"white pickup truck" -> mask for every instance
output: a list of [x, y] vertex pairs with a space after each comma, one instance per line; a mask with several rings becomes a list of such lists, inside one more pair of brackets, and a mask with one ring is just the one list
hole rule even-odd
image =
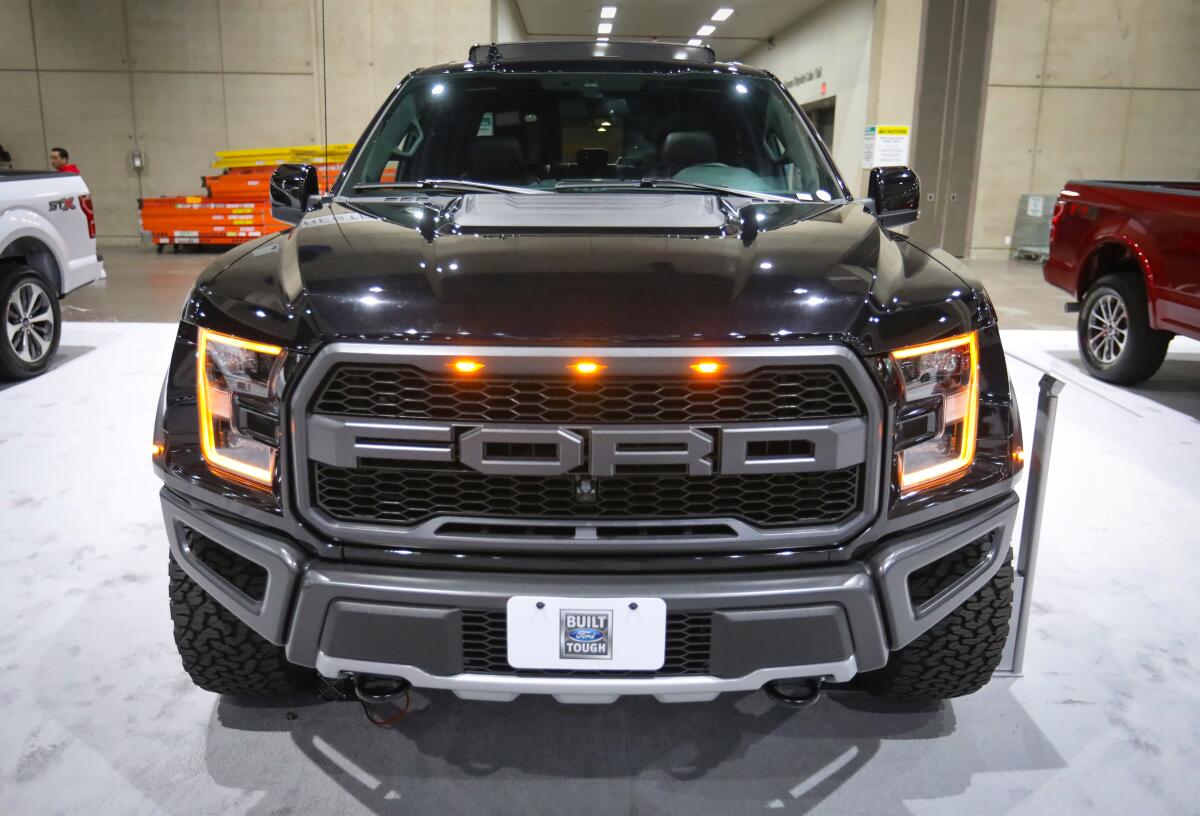
[[48, 366], [59, 343], [61, 327], [59, 300], [66, 293], [105, 276], [101, 255], [97, 255], [93, 206], [86, 183], [79, 174], [37, 171], [0, 171], [0, 379], [24, 379], [42, 373]]

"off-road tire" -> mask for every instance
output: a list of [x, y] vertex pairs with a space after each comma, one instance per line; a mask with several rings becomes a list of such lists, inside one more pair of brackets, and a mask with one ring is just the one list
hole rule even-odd
[[[1129, 275], [1112, 274], [1101, 278], [1088, 290], [1081, 307], [1077, 327], [1078, 344], [1082, 360], [1089, 373], [1100, 380], [1121, 385], [1137, 384], [1151, 377], [1161, 366], [1173, 334], [1153, 329], [1149, 323], [1147, 296], [1142, 279]], [[1089, 346], [1089, 323], [1101, 300], [1114, 297], [1120, 301], [1127, 316], [1127, 326], [1124, 346], [1114, 359], [1106, 362], [1098, 357]]]
[[[185, 670], [197, 686], [209, 692], [238, 697], [281, 697], [315, 692], [315, 671], [288, 663], [283, 648], [267, 641], [218, 603], [178, 565], [172, 556], [169, 563], [170, 585], [170, 606], [174, 627], [174, 638]], [[214, 548], [206, 556], [209, 560], [225, 558], [228, 562], [220, 564], [220, 574], [251, 596], [262, 588], [254, 584], [264, 581], [260, 572], [252, 572]]]
[[[60, 342], [62, 321], [60, 307], [56, 289], [41, 273], [31, 267], [6, 263], [0, 265], [0, 380], [23, 380], [39, 375], [48, 368], [56, 353]], [[29, 284], [41, 290], [49, 308], [53, 322], [48, 350], [35, 362], [28, 362], [19, 356], [8, 335], [8, 314], [10, 298], [17, 288]]]
[[[895, 698], [918, 701], [942, 700], [973, 693], [988, 683], [1000, 660], [1008, 636], [1013, 597], [1013, 572], [1011, 550], [996, 575], [976, 593], [944, 619], [908, 645], [892, 653], [886, 667], [860, 675], [853, 685], [875, 694]], [[917, 597], [930, 596], [957, 577], [965, 574], [975, 562], [968, 549], [940, 560], [935, 569], [913, 582], [910, 591]]]

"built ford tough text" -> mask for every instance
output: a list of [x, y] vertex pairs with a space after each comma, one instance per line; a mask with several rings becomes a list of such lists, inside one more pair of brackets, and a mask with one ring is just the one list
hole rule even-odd
[[318, 688], [441, 689], [482, 701], [545, 693], [564, 701], [605, 702], [626, 694], [689, 702], [761, 687], [782, 702], [807, 703], [825, 686], [921, 700], [954, 697], [983, 687], [1001, 658], [1012, 604], [1011, 540], [1021, 433], [991, 301], [966, 268], [949, 254], [916, 246], [891, 228], [917, 219], [919, 181], [905, 166], [873, 169], [866, 198], [855, 198], [810, 124], [776, 78], [747, 66], [718, 63], [708, 48], [646, 43], [538, 43], [478, 45], [468, 61], [417, 71], [400, 82], [324, 195], [312, 166], [281, 165], [270, 183], [274, 214], [296, 226], [226, 253], [200, 276], [183, 313], [155, 424], [154, 455], [170, 546], [170, 609], [184, 669], [201, 688], [228, 695], [284, 695]]

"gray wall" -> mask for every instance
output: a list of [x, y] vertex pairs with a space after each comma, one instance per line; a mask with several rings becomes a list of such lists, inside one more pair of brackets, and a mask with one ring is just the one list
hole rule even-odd
[[972, 240], [972, 255], [1005, 253], [1020, 193], [1056, 194], [1069, 178], [1200, 178], [1200, 3], [1195, 0], [997, 0]]
[[[776, 35], [774, 45], [764, 45], [750, 51], [741, 58], [741, 62], [770, 71], [786, 84], [797, 103], [804, 104], [823, 98], [836, 97], [833, 144], [828, 146], [840, 171], [854, 192], [858, 192], [863, 150], [863, 133], [867, 124], [873, 26], [875, 18], [875, 0], [837, 0], [824, 4]], [[797, 82], [820, 68], [821, 77]], [[822, 82], [826, 88], [824, 96], [820, 92]]]
[[[67, 146], [94, 194], [100, 236], [111, 240], [138, 236], [137, 198], [162, 195], [197, 194], [216, 150], [310, 144], [323, 140], [321, 0], [0, 0], [0, 141], [13, 155], [15, 167], [44, 169], [49, 146]], [[325, 0], [325, 11], [330, 142], [353, 142], [393, 86], [414, 67], [465, 57], [471, 43], [490, 40], [495, 20], [492, 0]], [[130, 153], [137, 148], [147, 163], [140, 175], [130, 168]]]

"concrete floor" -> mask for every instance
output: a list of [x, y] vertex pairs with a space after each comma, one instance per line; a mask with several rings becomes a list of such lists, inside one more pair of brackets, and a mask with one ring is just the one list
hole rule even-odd
[[[215, 249], [193, 247], [177, 254], [169, 250], [160, 255], [151, 247], [124, 245], [101, 246], [109, 278], [74, 291], [63, 302], [65, 319], [70, 320], [101, 321], [173, 321], [178, 319], [182, 304], [197, 275], [222, 254]], [[969, 262], [973, 271], [984, 283], [996, 304], [1003, 328], [1022, 329], [1074, 328], [1074, 316], [1062, 311], [1067, 295], [1043, 282], [1040, 264], [1004, 259], [977, 259]]]
[[[467, 703], [445, 693], [415, 693], [412, 713], [393, 730], [374, 728], [354, 704], [240, 705], [197, 690], [182, 673], [171, 637], [166, 595], [166, 545], [147, 453], [155, 402], [175, 329], [170, 323], [72, 324], [64, 328], [63, 353], [47, 376], [0, 390], [0, 620], [0, 808], [3, 813], [184, 814], [397, 813], [747, 814], [768, 811], [827, 814], [1186, 814], [1200, 812], [1200, 666], [1195, 655], [1200, 623], [1194, 611], [1200, 564], [1194, 553], [1200, 513], [1194, 498], [1200, 429], [1200, 343], [1176, 341], [1163, 375], [1140, 392], [1107, 387], [1080, 372], [1070, 331], [1005, 331], [1011, 371], [1031, 435], [1038, 379], [1047, 369], [1064, 379], [1025, 677], [997, 679], [976, 696], [914, 709], [852, 695], [832, 696], [806, 712], [778, 708], [760, 694], [727, 695], [708, 705], [664, 705], [634, 697], [603, 707], [564, 706], [536, 697], [503, 704]], [[108, 250], [110, 280], [67, 299], [84, 319], [109, 320], [135, 313], [173, 322], [189, 283], [208, 256], [157, 256], [132, 249], [128, 266]], [[1052, 306], [1032, 307], [1040, 280], [1034, 266], [983, 270], [1006, 321], [1063, 319]]]

